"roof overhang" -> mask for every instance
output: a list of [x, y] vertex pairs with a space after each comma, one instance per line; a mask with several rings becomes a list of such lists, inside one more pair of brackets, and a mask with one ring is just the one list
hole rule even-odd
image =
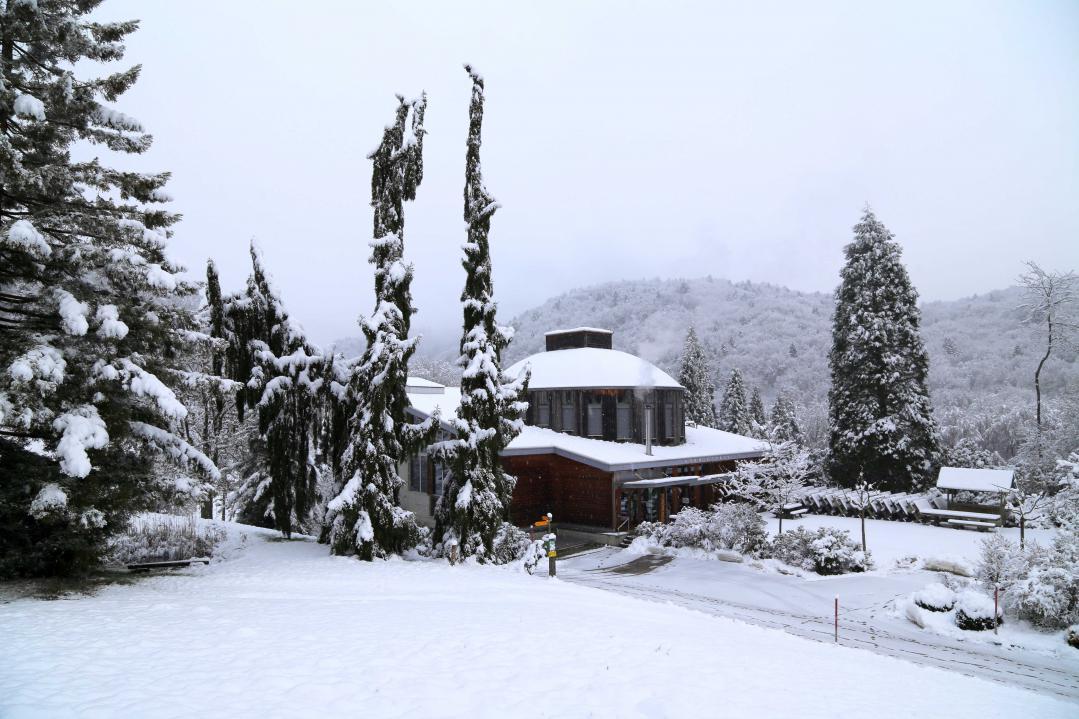
[[656, 458], [630, 462], [610, 463], [559, 447], [547, 446], [546, 447], [508, 448], [501, 452], [501, 456], [506, 457], [552, 454], [608, 472], [630, 471], [738, 460], [762, 458], [766, 455], [764, 451], [727, 454]]
[[697, 486], [714, 484], [726, 482], [732, 477], [734, 473], [723, 473], [701, 476], [664, 477], [649, 479], [639, 479], [623, 482], [619, 486], [624, 489], [644, 489], [661, 488], [677, 486]]

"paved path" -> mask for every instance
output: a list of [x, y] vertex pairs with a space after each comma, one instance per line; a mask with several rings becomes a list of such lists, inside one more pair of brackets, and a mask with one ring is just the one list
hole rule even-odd
[[[906, 632], [896, 622], [886, 622], [866, 613], [866, 607], [841, 611], [839, 643], [944, 669], [1079, 702], [1079, 674], [1067, 668], [1060, 668], [1054, 658], [1025, 652], [1019, 657], [1014, 656], [1017, 652], [1007, 647], [959, 641], [917, 630]], [[671, 603], [713, 615], [732, 618], [760, 626], [778, 629], [808, 639], [824, 642], [834, 642], [834, 624], [830, 617], [783, 608], [765, 608], [640, 580], [654, 570], [668, 563], [671, 558], [646, 555], [617, 566], [594, 570], [559, 571], [562, 579], [655, 602]]]

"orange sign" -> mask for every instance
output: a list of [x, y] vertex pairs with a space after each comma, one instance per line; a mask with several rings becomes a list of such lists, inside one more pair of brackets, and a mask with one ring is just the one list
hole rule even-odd
[[548, 526], [549, 522], [547, 518], [545, 517], [533, 523], [535, 524], [533, 525], [539, 527], [544, 526]]

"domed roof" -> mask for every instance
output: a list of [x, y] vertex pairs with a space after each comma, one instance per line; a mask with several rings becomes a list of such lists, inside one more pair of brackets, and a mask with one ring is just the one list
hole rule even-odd
[[614, 388], [619, 389], [642, 388], [679, 389], [681, 385], [669, 375], [647, 361], [635, 356], [618, 350], [585, 347], [536, 353], [516, 363], [504, 371], [511, 377], [519, 375], [527, 364], [531, 366], [530, 389], [591, 389]]

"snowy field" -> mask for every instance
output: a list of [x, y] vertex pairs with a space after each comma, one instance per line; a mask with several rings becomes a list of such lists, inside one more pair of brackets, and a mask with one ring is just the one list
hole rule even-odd
[[0, 605], [0, 624], [6, 659], [0, 666], [0, 717], [356, 716], [607, 717], [763, 716], [832, 717], [836, 716], [1075, 717], [1076, 705], [1026, 691], [849, 648], [828, 645], [667, 604], [644, 601], [563, 581], [534, 577], [507, 568], [449, 567], [439, 562], [397, 560], [370, 564], [327, 555], [326, 548], [309, 541], [266, 541], [273, 535], [252, 530], [245, 545], [210, 566], [106, 588], [97, 594], [51, 601], [21, 599]]

